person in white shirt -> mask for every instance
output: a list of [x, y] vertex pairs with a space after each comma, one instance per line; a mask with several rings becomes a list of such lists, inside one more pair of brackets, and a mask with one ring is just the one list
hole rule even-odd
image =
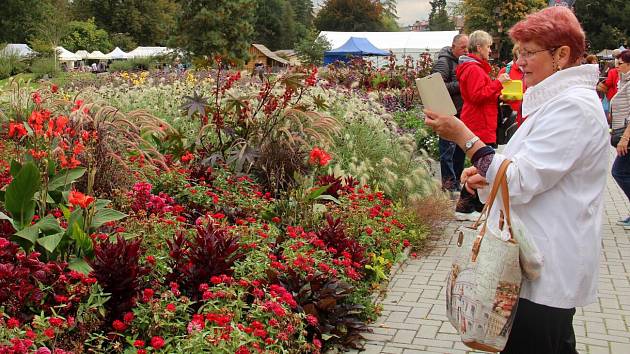
[[[503, 353], [577, 353], [572, 321], [576, 306], [584, 306], [596, 301], [597, 284], [602, 225], [603, 195], [609, 163], [609, 132], [603, 109], [595, 89], [599, 72], [597, 65], [579, 65], [585, 49], [585, 35], [577, 19], [569, 9], [562, 7], [550, 7], [528, 16], [510, 29], [510, 36], [520, 47], [518, 65], [522, 68], [528, 89], [524, 96], [522, 111], [527, 118], [500, 154], [484, 144], [458, 119], [425, 110], [425, 122], [443, 138], [457, 143], [472, 160], [473, 166], [463, 171], [462, 181], [469, 190], [477, 189], [482, 200], [486, 198], [502, 161], [509, 158], [512, 162], [507, 171], [511, 208], [527, 228], [527, 235], [543, 253], [544, 263], [540, 277], [532, 281], [524, 279], [512, 330]], [[489, 224], [498, 222], [498, 212], [490, 214]]]

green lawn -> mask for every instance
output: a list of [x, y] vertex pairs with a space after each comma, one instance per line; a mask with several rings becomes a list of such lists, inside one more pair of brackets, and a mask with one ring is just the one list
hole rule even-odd
[[[35, 79], [35, 74], [29, 73], [22, 73], [11, 77], [0, 80], [0, 92], [8, 90], [11, 82], [11, 80], [18, 80], [24, 83], [29, 82], [29, 86], [33, 89], [39, 88], [43, 83]], [[94, 75], [91, 73], [81, 73], [77, 72], [67, 73], [64, 72], [53, 78], [49, 80], [55, 84], [59, 86], [63, 86], [69, 79], [79, 77], [86, 76], [91, 77]]]

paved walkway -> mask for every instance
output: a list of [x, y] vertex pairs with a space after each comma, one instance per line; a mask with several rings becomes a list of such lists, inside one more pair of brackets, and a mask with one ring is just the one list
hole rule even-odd
[[[459, 337], [445, 316], [445, 281], [455, 249], [456, 240], [452, 233], [458, 226], [458, 222], [452, 222], [445, 230], [444, 236], [433, 241], [433, 247], [430, 254], [410, 260], [396, 273], [389, 286], [389, 292], [383, 303], [382, 316], [371, 326], [374, 332], [367, 335], [366, 354], [375, 353], [409, 354], [416, 353], [475, 353], [461, 343]], [[615, 225], [617, 220], [630, 214], [630, 206], [627, 200], [612, 178], [609, 177], [605, 194], [606, 204], [603, 231], [598, 303], [582, 308], [578, 308], [574, 320], [578, 352], [586, 353], [630, 354], [630, 231], [624, 231], [623, 227]]]

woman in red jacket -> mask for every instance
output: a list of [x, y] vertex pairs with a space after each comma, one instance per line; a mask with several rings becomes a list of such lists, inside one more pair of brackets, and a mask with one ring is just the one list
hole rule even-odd
[[492, 80], [489, 75], [491, 67], [488, 62], [491, 51], [492, 38], [487, 32], [479, 30], [472, 33], [469, 37], [469, 54], [460, 57], [456, 71], [456, 75], [460, 85], [460, 89], [464, 102], [461, 114], [461, 119], [469, 129], [487, 145], [492, 145], [496, 143], [497, 114], [498, 116], [497, 101], [502, 89], [502, 83], [509, 80], [509, 76], [505, 74], [499, 76], [497, 80]]
[[[502, 83], [509, 80], [509, 76], [505, 73], [499, 76], [497, 80], [492, 80], [489, 75], [491, 67], [488, 62], [491, 51], [492, 38], [487, 32], [479, 30], [469, 35], [469, 54], [461, 56], [456, 70], [456, 74], [460, 87], [460, 91], [464, 102], [461, 114], [461, 119], [470, 130], [485, 144], [496, 147], [496, 135], [498, 110], [497, 101], [503, 87]], [[456, 217], [461, 220], [476, 220], [483, 206], [478, 200], [477, 196], [470, 194], [463, 188], [456, 209]]]

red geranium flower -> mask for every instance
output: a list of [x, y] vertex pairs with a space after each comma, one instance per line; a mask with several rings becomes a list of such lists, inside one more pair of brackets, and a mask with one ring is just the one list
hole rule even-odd
[[158, 350], [162, 348], [165, 344], [165, 342], [163, 338], [159, 336], [153, 336], [151, 340], [151, 346], [156, 350]]
[[127, 325], [121, 321], [119, 320], [115, 320], [112, 324], [112, 326], [116, 331], [121, 332], [125, 331], [127, 329]]
[[56, 317], [51, 317], [53, 318], [49, 318], [49, 323], [51, 326], [58, 327], [62, 325], [63, 325], [64, 321], [63, 319]]
[[145, 342], [142, 340], [135, 340], [133, 344], [133, 346], [137, 348], [141, 348], [145, 346]]

